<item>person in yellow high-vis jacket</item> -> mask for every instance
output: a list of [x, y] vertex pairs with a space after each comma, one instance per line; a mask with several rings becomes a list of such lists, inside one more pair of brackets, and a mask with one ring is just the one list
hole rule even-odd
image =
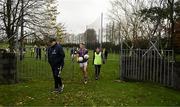
[[99, 50], [101, 49], [97, 47], [95, 51], [94, 50], [93, 59], [93, 63], [95, 67], [95, 79], [98, 80], [99, 79], [100, 71], [102, 63], [104, 63], [103, 53]]

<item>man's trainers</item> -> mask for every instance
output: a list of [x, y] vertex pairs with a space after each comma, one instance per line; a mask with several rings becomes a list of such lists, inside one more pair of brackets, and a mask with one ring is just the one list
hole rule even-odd
[[54, 93], [58, 93], [60, 91], [58, 90], [60, 89], [56, 88], [52, 91], [50, 92]]
[[58, 92], [61, 93], [62, 93], [64, 89], [64, 85], [63, 83], [61, 87], [60, 87]]
[[84, 81], [84, 84], [87, 84], [87, 81]]

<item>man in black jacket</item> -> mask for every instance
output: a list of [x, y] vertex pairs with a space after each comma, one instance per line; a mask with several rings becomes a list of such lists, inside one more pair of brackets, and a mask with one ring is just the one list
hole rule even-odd
[[62, 92], [64, 87], [63, 83], [62, 85], [62, 80], [60, 74], [64, 66], [64, 59], [65, 55], [63, 49], [61, 45], [57, 44], [56, 39], [51, 39], [50, 42], [50, 46], [48, 50], [48, 61], [52, 69], [54, 80], [55, 85], [55, 89], [54, 92]]

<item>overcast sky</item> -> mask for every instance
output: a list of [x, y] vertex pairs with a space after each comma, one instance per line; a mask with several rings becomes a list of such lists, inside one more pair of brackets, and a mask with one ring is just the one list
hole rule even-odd
[[65, 24], [67, 32], [71, 33], [75, 33], [76, 34], [84, 32], [86, 28], [86, 25], [90, 25], [91, 24], [100, 17], [102, 12], [105, 14], [106, 13], [107, 13], [109, 6], [110, 8], [109, 0], [58, 0], [58, 11], [60, 11], [60, 15], [57, 17], [57, 21]]

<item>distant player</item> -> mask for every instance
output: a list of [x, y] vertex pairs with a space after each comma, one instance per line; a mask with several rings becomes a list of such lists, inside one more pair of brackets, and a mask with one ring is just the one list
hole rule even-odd
[[106, 48], [103, 49], [103, 54], [105, 62], [106, 63], [107, 62], [108, 52]]
[[31, 57], [35, 57], [34, 56], [35, 51], [33, 47], [31, 49]]
[[76, 56], [77, 52], [77, 51], [75, 47], [74, 47], [71, 49], [70, 56], [73, 63]]
[[41, 59], [41, 48], [38, 44], [38, 46], [35, 51], [36, 53], [36, 59], [42, 60]]
[[83, 74], [84, 84], [87, 84], [88, 77], [87, 74], [87, 70], [88, 60], [89, 56], [88, 55], [88, 51], [85, 47], [85, 45], [86, 44], [82, 43], [80, 44], [80, 48], [77, 52], [77, 62], [80, 64], [80, 68]]

